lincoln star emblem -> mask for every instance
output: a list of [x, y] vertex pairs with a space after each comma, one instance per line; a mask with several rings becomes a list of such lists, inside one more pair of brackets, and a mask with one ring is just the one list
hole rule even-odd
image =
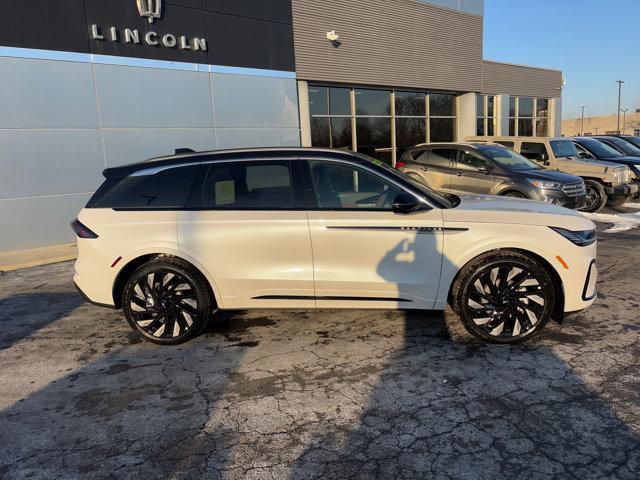
[[137, 5], [140, 16], [148, 18], [149, 23], [153, 23], [155, 19], [161, 19], [162, 0], [136, 0]]

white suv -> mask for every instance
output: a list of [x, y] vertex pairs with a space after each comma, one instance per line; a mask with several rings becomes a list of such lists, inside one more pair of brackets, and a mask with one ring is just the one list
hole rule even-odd
[[535, 336], [549, 319], [589, 307], [596, 295], [596, 236], [593, 222], [567, 209], [527, 200], [480, 196], [444, 196], [377, 161], [356, 153], [329, 150], [296, 148], [188, 153], [105, 170], [106, 180], [72, 224], [79, 238], [75, 282], [87, 300], [101, 305], [123, 309], [128, 322], [146, 339], [161, 344], [181, 343], [199, 334], [217, 309], [279, 308], [306, 309], [361, 308], [443, 310], [449, 302], [467, 329], [476, 337], [495, 343], [513, 343]]

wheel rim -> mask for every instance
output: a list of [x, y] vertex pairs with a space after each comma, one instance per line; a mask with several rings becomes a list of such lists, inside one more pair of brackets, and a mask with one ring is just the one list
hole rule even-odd
[[586, 207], [585, 209], [589, 210], [595, 207], [597, 204], [599, 200], [599, 195], [597, 191], [594, 187], [587, 185], [586, 190], [587, 190], [586, 201]]
[[174, 339], [187, 333], [193, 326], [199, 314], [197, 297], [193, 285], [182, 275], [169, 271], [156, 271], [140, 277], [136, 281], [131, 290], [129, 304], [129, 310], [138, 328], [147, 335], [159, 339]]
[[543, 318], [547, 309], [548, 295], [542, 285], [541, 280], [523, 266], [515, 264], [504, 264], [497, 266], [490, 266], [476, 274], [471, 280], [465, 306], [466, 313], [479, 331], [486, 335], [496, 338], [510, 339], [527, 335]]

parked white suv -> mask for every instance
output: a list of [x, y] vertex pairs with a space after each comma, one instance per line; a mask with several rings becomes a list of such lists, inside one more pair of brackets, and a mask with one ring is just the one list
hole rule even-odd
[[449, 302], [471, 334], [495, 343], [516, 343], [537, 334], [549, 319], [589, 307], [596, 295], [596, 236], [593, 222], [565, 208], [527, 200], [480, 196], [444, 196], [373, 159], [358, 154], [331, 150], [294, 148], [188, 153], [105, 170], [106, 180], [72, 224], [78, 236], [79, 257], [75, 265], [75, 284], [90, 302], [123, 309], [128, 322], [147, 340], [168, 345], [182, 342], [199, 335], [216, 309], [280, 308], [306, 309], [361, 308], [442, 310]]

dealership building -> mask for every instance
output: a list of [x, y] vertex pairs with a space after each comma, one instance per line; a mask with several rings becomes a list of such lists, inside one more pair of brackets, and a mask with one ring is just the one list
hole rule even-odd
[[28, 0], [0, 0], [0, 248], [0, 252], [69, 243], [75, 239], [68, 225], [101, 182], [103, 169], [172, 153], [179, 148], [205, 150], [263, 146], [317, 146], [356, 150], [393, 164], [407, 147], [429, 141], [456, 141], [472, 135], [560, 135], [562, 72], [483, 59], [483, 0]]

